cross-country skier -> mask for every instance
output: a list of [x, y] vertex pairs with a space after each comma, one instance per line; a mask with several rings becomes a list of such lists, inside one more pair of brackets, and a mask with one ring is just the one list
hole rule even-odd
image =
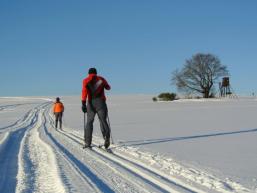
[[82, 93], [82, 111], [87, 114], [87, 121], [86, 126], [84, 129], [84, 136], [85, 144], [84, 148], [91, 147], [93, 128], [93, 124], [95, 116], [97, 113], [99, 120], [102, 134], [105, 141], [104, 145], [106, 149], [109, 147], [110, 143], [110, 129], [109, 125], [107, 121], [107, 116], [108, 111], [106, 103], [106, 99], [105, 95], [104, 90], [110, 90], [111, 88], [109, 84], [107, 82], [103, 77], [97, 75], [97, 70], [94, 68], [90, 68], [88, 72], [88, 76], [83, 80]]
[[53, 107], [53, 112], [55, 116], [55, 127], [57, 130], [58, 123], [59, 121], [59, 128], [62, 129], [62, 118], [64, 110], [64, 106], [62, 102], [60, 102], [60, 99], [61, 98], [57, 97]]

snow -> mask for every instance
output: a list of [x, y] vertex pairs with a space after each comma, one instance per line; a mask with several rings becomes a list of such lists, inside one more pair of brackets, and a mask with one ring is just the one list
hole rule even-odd
[[[114, 143], [110, 148], [113, 154], [94, 147], [90, 150], [83, 150], [83, 115], [79, 96], [62, 97], [61, 99], [65, 106], [63, 130], [55, 130], [51, 110], [53, 97], [0, 97], [0, 192], [86, 192], [138, 192], [257, 192], [257, 125], [256, 121], [257, 107], [257, 100], [252, 98], [224, 99], [211, 99], [207, 100], [197, 99], [168, 102], [152, 102], [152, 96], [146, 95], [117, 95], [108, 97], [109, 115]], [[94, 145], [103, 144], [97, 117], [94, 126]]]
[[20, 165], [19, 166], [18, 177], [18, 182], [16, 190], [17, 193], [26, 192], [40, 192], [45, 193], [43, 192], [54, 193], [64, 193], [65, 191], [58, 171], [56, 159], [54, 154], [50, 146], [42, 140], [40, 139], [38, 130], [42, 125], [42, 113], [40, 113], [38, 117], [38, 121], [35, 127], [34, 127], [26, 133], [22, 141], [22, 147], [19, 153], [19, 161]]
[[[252, 189], [256, 189], [257, 164], [257, 156], [252, 152], [257, 152], [257, 125], [256, 121], [257, 107], [256, 99], [240, 99], [180, 100], [172, 102], [161, 102], [156, 103], [151, 100], [153, 96], [142, 95], [130, 96], [110, 96], [108, 102], [111, 123], [115, 141], [122, 141], [122, 144], [134, 146], [153, 153], [157, 152], [174, 158], [189, 167], [193, 166], [214, 174], [220, 177], [224, 180], [228, 177], [247, 186]], [[69, 122], [70, 128], [83, 128], [82, 115], [73, 114], [70, 120], [69, 108], [71, 113], [80, 108], [80, 104], [75, 105], [74, 97], [68, 97], [63, 99], [71, 102], [71, 107], [68, 102], [65, 122]], [[94, 132], [101, 136], [98, 124], [96, 124]]]
[[45, 101], [40, 99], [34, 98], [14, 97], [0, 97], [0, 133], [3, 129], [14, 126], [18, 121], [22, 121], [20, 119], [24, 117], [24, 114], [28, 113], [28, 111], [34, 107], [36, 107], [39, 103], [43, 103]]
[[7, 140], [9, 136], [9, 132], [4, 132], [6, 133], [0, 134], [0, 145], [1, 145]]

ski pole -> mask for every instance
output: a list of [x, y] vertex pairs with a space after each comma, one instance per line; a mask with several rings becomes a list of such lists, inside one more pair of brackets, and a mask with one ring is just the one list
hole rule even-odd
[[111, 128], [110, 123], [109, 116], [107, 112], [107, 119], [110, 131], [110, 135], [112, 144], [114, 144], [114, 140], [113, 140]]
[[86, 121], [86, 113], [84, 113], [84, 131], [85, 133]]

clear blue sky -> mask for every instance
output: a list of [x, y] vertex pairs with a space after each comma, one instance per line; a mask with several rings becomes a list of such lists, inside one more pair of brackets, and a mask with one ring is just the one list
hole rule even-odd
[[223, 64], [227, 65], [231, 75], [233, 87], [239, 94], [257, 92], [257, 0], [192, 0], [83, 0], [21, 0], [0, 0], [0, 96], [43, 95], [71, 95], [80, 94], [82, 79], [86, 76], [89, 67], [96, 67], [99, 73], [107, 79], [112, 87], [111, 94], [146, 93], [155, 94], [164, 91], [176, 91], [175, 87], [170, 85], [170, 79], [172, 71], [183, 66], [186, 59], [199, 52], [216, 54]]

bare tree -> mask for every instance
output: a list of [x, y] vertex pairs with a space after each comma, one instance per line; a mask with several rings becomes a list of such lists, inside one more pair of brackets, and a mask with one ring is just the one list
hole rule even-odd
[[176, 85], [178, 90], [185, 92], [193, 92], [202, 93], [202, 94], [204, 98], [208, 98], [214, 93], [210, 92], [214, 89], [214, 84], [220, 77], [228, 75], [228, 71], [226, 66], [221, 64], [219, 58], [211, 54], [205, 54], [199, 53], [197, 54], [192, 56], [192, 58], [187, 60], [184, 66], [180, 71], [178, 70], [174, 71], [172, 77], [172, 83]]

